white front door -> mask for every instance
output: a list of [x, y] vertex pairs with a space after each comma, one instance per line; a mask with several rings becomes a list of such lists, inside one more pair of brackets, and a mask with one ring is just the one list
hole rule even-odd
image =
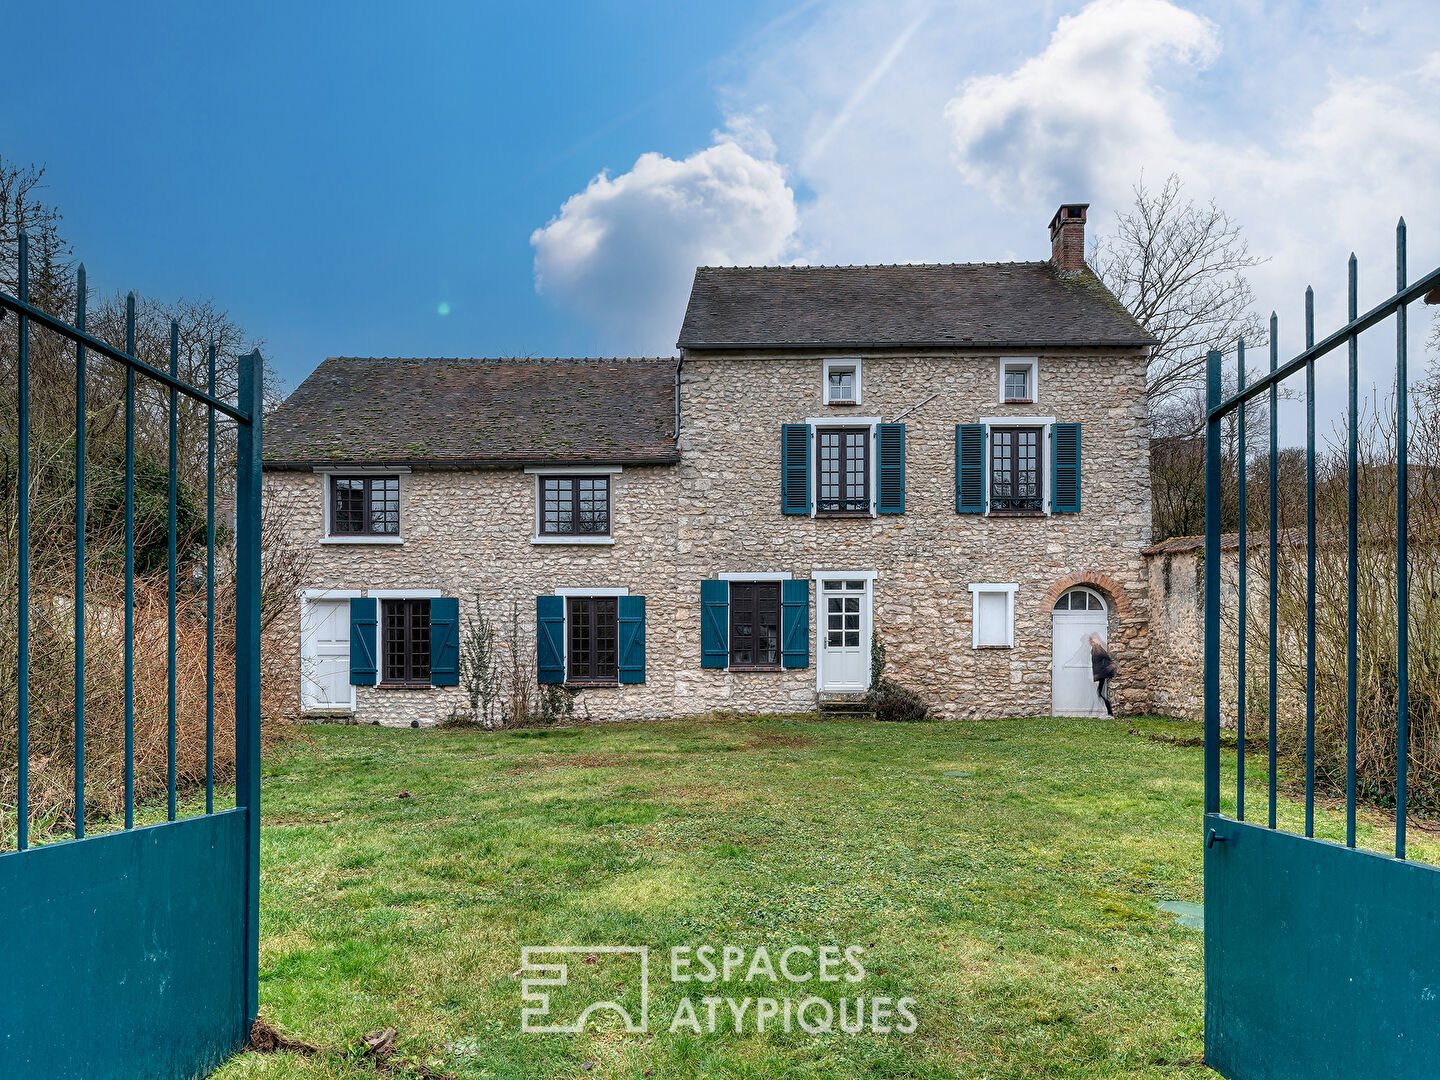
[[1095, 633], [1108, 642], [1108, 615], [1103, 599], [1092, 590], [1076, 587], [1061, 597], [1053, 613], [1052, 716], [1105, 716], [1105, 709], [1092, 676], [1090, 636]]
[[821, 579], [819, 593], [820, 614], [819, 637], [819, 689], [824, 692], [864, 692], [870, 687], [870, 580], [836, 576]]
[[349, 599], [315, 599], [305, 601], [302, 611], [301, 676], [302, 708], [307, 710], [336, 709], [354, 710], [353, 689], [350, 683]]

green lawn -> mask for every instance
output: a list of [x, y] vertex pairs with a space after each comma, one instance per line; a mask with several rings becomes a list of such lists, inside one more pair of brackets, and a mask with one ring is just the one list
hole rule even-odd
[[[601, 726], [502, 733], [319, 727], [272, 754], [264, 771], [261, 1014], [285, 1032], [323, 1048], [318, 1056], [242, 1054], [217, 1076], [375, 1077], [356, 1047], [364, 1032], [395, 1025], [399, 1055], [459, 1077], [1127, 1077], [1201, 1076], [1202, 936], [1155, 909], [1156, 901], [1201, 899], [1201, 750], [1148, 739], [1147, 730], [1194, 735], [1193, 726], [1147, 720], [1131, 735], [1126, 722], [1039, 719], [941, 724], [826, 723], [776, 719]], [[607, 1019], [582, 1036], [520, 1032], [520, 948], [525, 945], [646, 944], [651, 950], [649, 1034], [626, 1034]], [[816, 1034], [754, 1029], [752, 1011], [740, 1036], [722, 1005], [715, 1034], [668, 1030], [682, 996], [802, 998], [813, 993], [828, 1000], [914, 997], [915, 1033]], [[709, 943], [780, 952], [790, 945], [861, 945], [866, 976], [859, 984], [746, 982], [738, 970], [724, 986], [670, 983], [668, 949]], [[625, 957], [571, 958], [573, 987], [555, 994], [558, 1009], [592, 991], [636, 1003], [636, 981]]]

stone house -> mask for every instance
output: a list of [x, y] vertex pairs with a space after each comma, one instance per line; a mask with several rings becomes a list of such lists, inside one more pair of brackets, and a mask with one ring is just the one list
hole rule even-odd
[[312, 580], [289, 634], [299, 707], [388, 723], [437, 722], [465, 703], [458, 639], [476, 597], [507, 635], [512, 609], [540, 682], [577, 688], [583, 712], [597, 719], [812, 710], [819, 700], [862, 694], [871, 684], [872, 641], [885, 643], [889, 676], [915, 689], [945, 718], [1098, 713], [1084, 638], [1105, 633], [1122, 671], [1116, 706], [1133, 711], [1150, 706], [1145, 663], [1150, 507], [1145, 372], [1152, 340], [1083, 264], [1085, 205], [1067, 204], [1052, 218], [1050, 260], [999, 264], [698, 268], [679, 334], [679, 358], [608, 360], [325, 360], [276, 413], [265, 433], [266, 497], [290, 504], [291, 543], [309, 551]]

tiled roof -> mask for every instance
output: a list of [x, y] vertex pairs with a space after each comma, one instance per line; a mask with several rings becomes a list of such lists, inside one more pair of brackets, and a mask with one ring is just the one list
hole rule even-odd
[[331, 358], [322, 363], [266, 421], [262, 440], [266, 466], [358, 463], [476, 465], [509, 465], [594, 462], [666, 462], [679, 460], [674, 441], [675, 359], [421, 359]]
[[1149, 346], [1154, 340], [1089, 271], [1061, 276], [1049, 261], [929, 265], [760, 267], [698, 267], [678, 344], [689, 349], [800, 347], [861, 348], [946, 347]]

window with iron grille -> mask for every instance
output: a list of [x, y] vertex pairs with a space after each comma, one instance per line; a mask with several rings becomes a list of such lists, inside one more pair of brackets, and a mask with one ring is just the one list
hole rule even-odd
[[779, 582], [747, 582], [731, 581], [729, 588], [730, 624], [730, 646], [729, 667], [734, 668], [779, 668], [781, 659], [780, 649], [781, 586]]
[[568, 646], [567, 682], [614, 682], [618, 679], [617, 656], [618, 623], [617, 618], [618, 603], [616, 597], [570, 597], [567, 602]]
[[330, 534], [336, 536], [398, 536], [400, 531], [399, 510], [399, 477], [368, 477], [334, 476], [331, 480], [331, 511]]
[[992, 511], [1039, 511], [1043, 509], [1040, 446], [1041, 430], [1037, 428], [996, 428], [991, 433], [991, 466], [990, 507]]
[[817, 435], [817, 511], [823, 513], [868, 513], [870, 508], [869, 487], [869, 454], [870, 432], [868, 428], [819, 428]]
[[430, 599], [387, 599], [382, 602], [382, 627], [383, 683], [393, 685], [428, 685], [430, 678]]
[[541, 500], [540, 533], [546, 536], [607, 536], [610, 531], [609, 476], [600, 476], [541, 477]]

